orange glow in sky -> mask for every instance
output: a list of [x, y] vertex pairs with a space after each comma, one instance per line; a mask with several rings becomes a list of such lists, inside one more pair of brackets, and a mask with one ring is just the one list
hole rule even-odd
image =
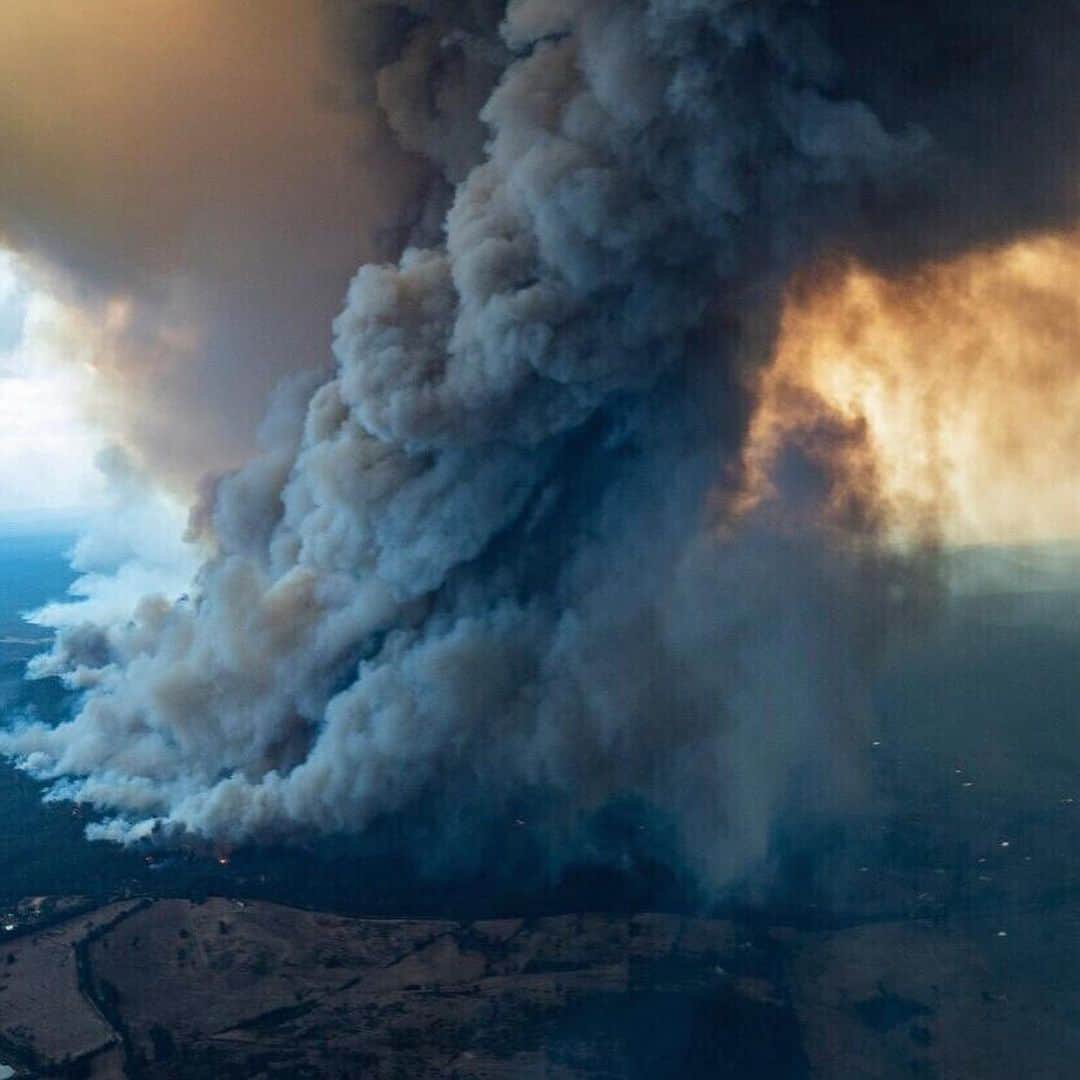
[[761, 473], [787, 432], [807, 423], [807, 402], [860, 433], [858, 453], [867, 455], [887, 518], [901, 533], [931, 523], [940, 537], [950, 543], [1025, 543], [1080, 537], [1080, 234], [1024, 240], [998, 250], [974, 253], [897, 278], [887, 278], [855, 263], [827, 268], [793, 283], [786, 300], [774, 361], [762, 377], [760, 405], [753, 426], [747, 464]]

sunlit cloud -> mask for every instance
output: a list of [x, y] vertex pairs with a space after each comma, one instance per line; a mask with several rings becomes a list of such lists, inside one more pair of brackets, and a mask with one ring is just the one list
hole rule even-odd
[[94, 462], [104, 446], [104, 438], [90, 423], [87, 410], [94, 386], [92, 333], [80, 316], [48, 293], [9, 252], [0, 253], [0, 514], [65, 511], [79, 514], [102, 504], [104, 482]]
[[796, 282], [785, 305], [775, 359], [762, 380], [761, 401], [747, 458], [758, 472], [789, 431], [829, 415], [847, 427], [844, 453], [861, 455], [860, 468], [852, 470], [898, 529], [909, 532], [929, 528], [951, 544], [1037, 543], [1080, 538], [1080, 233], [1021, 240], [1003, 248], [973, 253], [893, 279], [853, 263]]

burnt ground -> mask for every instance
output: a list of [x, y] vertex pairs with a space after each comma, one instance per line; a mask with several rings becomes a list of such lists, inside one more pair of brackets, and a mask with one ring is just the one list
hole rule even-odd
[[1080, 1047], [1073, 1026], [1080, 998], [1073, 989], [1048, 1002], [1039, 971], [1010, 966], [999, 931], [974, 923], [962, 931], [921, 918], [815, 931], [664, 914], [555, 916], [468, 921], [354, 918], [215, 897], [204, 901], [129, 899], [9, 938], [0, 970], [0, 1058], [26, 1076], [256, 1079], [262, 1077], [485, 1078], [658, 1078], [943, 1077], [1073, 1077]]

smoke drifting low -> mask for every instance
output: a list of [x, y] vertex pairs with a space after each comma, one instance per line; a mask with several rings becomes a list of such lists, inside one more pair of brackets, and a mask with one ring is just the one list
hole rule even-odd
[[[127, 842], [192, 834], [226, 842], [363, 828], [420, 803], [458, 818], [504, 819], [528, 792], [543, 793], [551, 845], [570, 844], [581, 815], [630, 793], [677, 821], [682, 844], [707, 880], [722, 884], [765, 856], [776, 820], [858, 796], [857, 761], [874, 659], [933, 593], [919, 551], [906, 558], [881, 542], [889, 522], [859, 423], [818, 404], [768, 463], [768, 497], [747, 500], [744, 464], [755, 368], [771, 356], [785, 281], [824, 254], [846, 252], [894, 272], [1009, 231], [1053, 226], [1075, 214], [1074, 162], [1077, 103], [1063, 76], [1076, 54], [1077, 9], [1070, 5], [949, 4], [950, 18], [931, 5], [663, 0], [577, 4], [525, 1], [451, 5], [450, 28], [432, 23], [426, 3], [359, 4], [339, 10], [366, 50], [359, 82], [407, 151], [428, 156], [433, 180], [413, 203], [412, 234], [397, 263], [361, 267], [334, 326], [334, 373], [315, 387], [293, 382], [280, 393], [262, 431], [263, 453], [210, 488], [197, 520], [217, 550], [180, 603], [145, 599], [130, 623], [69, 628], [39, 666], [89, 688], [75, 717], [53, 729], [37, 724], [3, 736], [2, 748], [106, 817], [93, 833]], [[1050, 107], [1034, 117], [980, 111], [1001, 78]]]

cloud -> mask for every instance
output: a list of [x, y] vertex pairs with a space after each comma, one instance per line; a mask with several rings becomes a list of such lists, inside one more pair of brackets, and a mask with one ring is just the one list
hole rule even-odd
[[331, 320], [352, 267], [379, 252], [375, 234], [412, 195], [415, 183], [405, 156], [380, 137], [372, 111], [335, 105], [353, 78], [328, 55], [319, 4], [287, 0], [222, 5], [204, 0], [114, 0], [87, 6], [56, 0], [13, 0], [0, 10], [0, 60], [6, 73], [0, 108], [5, 150], [0, 167], [0, 235], [50, 278], [50, 289], [97, 329], [98, 421], [112, 441], [125, 441], [161, 478], [186, 491], [204, 471], [237, 463], [249, 454], [268, 391], [283, 374], [328, 364]]
[[32, 275], [27, 275], [13, 256], [0, 260], [0, 498], [0, 509], [7, 515], [41, 511], [81, 512], [100, 502], [104, 490], [92, 461], [101, 444], [100, 436], [88, 425], [85, 402], [93, 387], [93, 374], [83, 365], [87, 329], [78, 312], [70, 309], [39, 288]]
[[[983, 92], [993, 56], [1043, 55], [1046, 4], [1018, 19], [1007, 5], [955, 9], [958, 23], [915, 9], [941, 61], [936, 85], [902, 93], [919, 35], [872, 50], [884, 66], [877, 75], [859, 60], [860, 33], [892, 43], [910, 8], [881, 4], [874, 27], [851, 4], [723, 3], [688, 0], [555, 6], [526, 0], [508, 5], [452, 4], [447, 28], [424, 4], [358, 5], [338, 13], [372, 29], [357, 63], [387, 127], [435, 178], [415, 200], [399, 259], [361, 267], [334, 324], [333, 372], [291, 384], [279, 394], [253, 460], [205, 487], [193, 530], [215, 549], [181, 602], [146, 601], [131, 621], [59, 635], [53, 661], [92, 686], [72, 720], [5, 733], [0, 747], [103, 814], [94, 834], [124, 841], [197, 836], [229, 841], [359, 830], [422, 805], [449, 820], [501, 821], [530, 792], [547, 808], [535, 828], [564, 853], [583, 816], [628, 793], [673, 819], [696, 870], [718, 886], [768, 857], [770, 833], [785, 815], [815, 816], [856, 795], [870, 678], [881, 652], [936, 596], [933, 560], [886, 545], [888, 509], [864, 468], [865, 429], [835, 411], [815, 411], [771, 461], [767, 498], [746, 503], [745, 438], [755, 402], [751, 374], [772, 355], [785, 281], [829, 251], [843, 250], [895, 273], [1001, 232], [1047, 226], [1075, 208], [1075, 193], [1043, 183], [1038, 205], [992, 180], [974, 201], [961, 189], [991, 169], [1052, 176], [1070, 153], [1046, 133], [1009, 140], [956, 122], [956, 109]], [[1053, 97], [1056, 67], [1019, 67], [1041, 99]], [[958, 28], [979, 48], [979, 64], [946, 48]]]

